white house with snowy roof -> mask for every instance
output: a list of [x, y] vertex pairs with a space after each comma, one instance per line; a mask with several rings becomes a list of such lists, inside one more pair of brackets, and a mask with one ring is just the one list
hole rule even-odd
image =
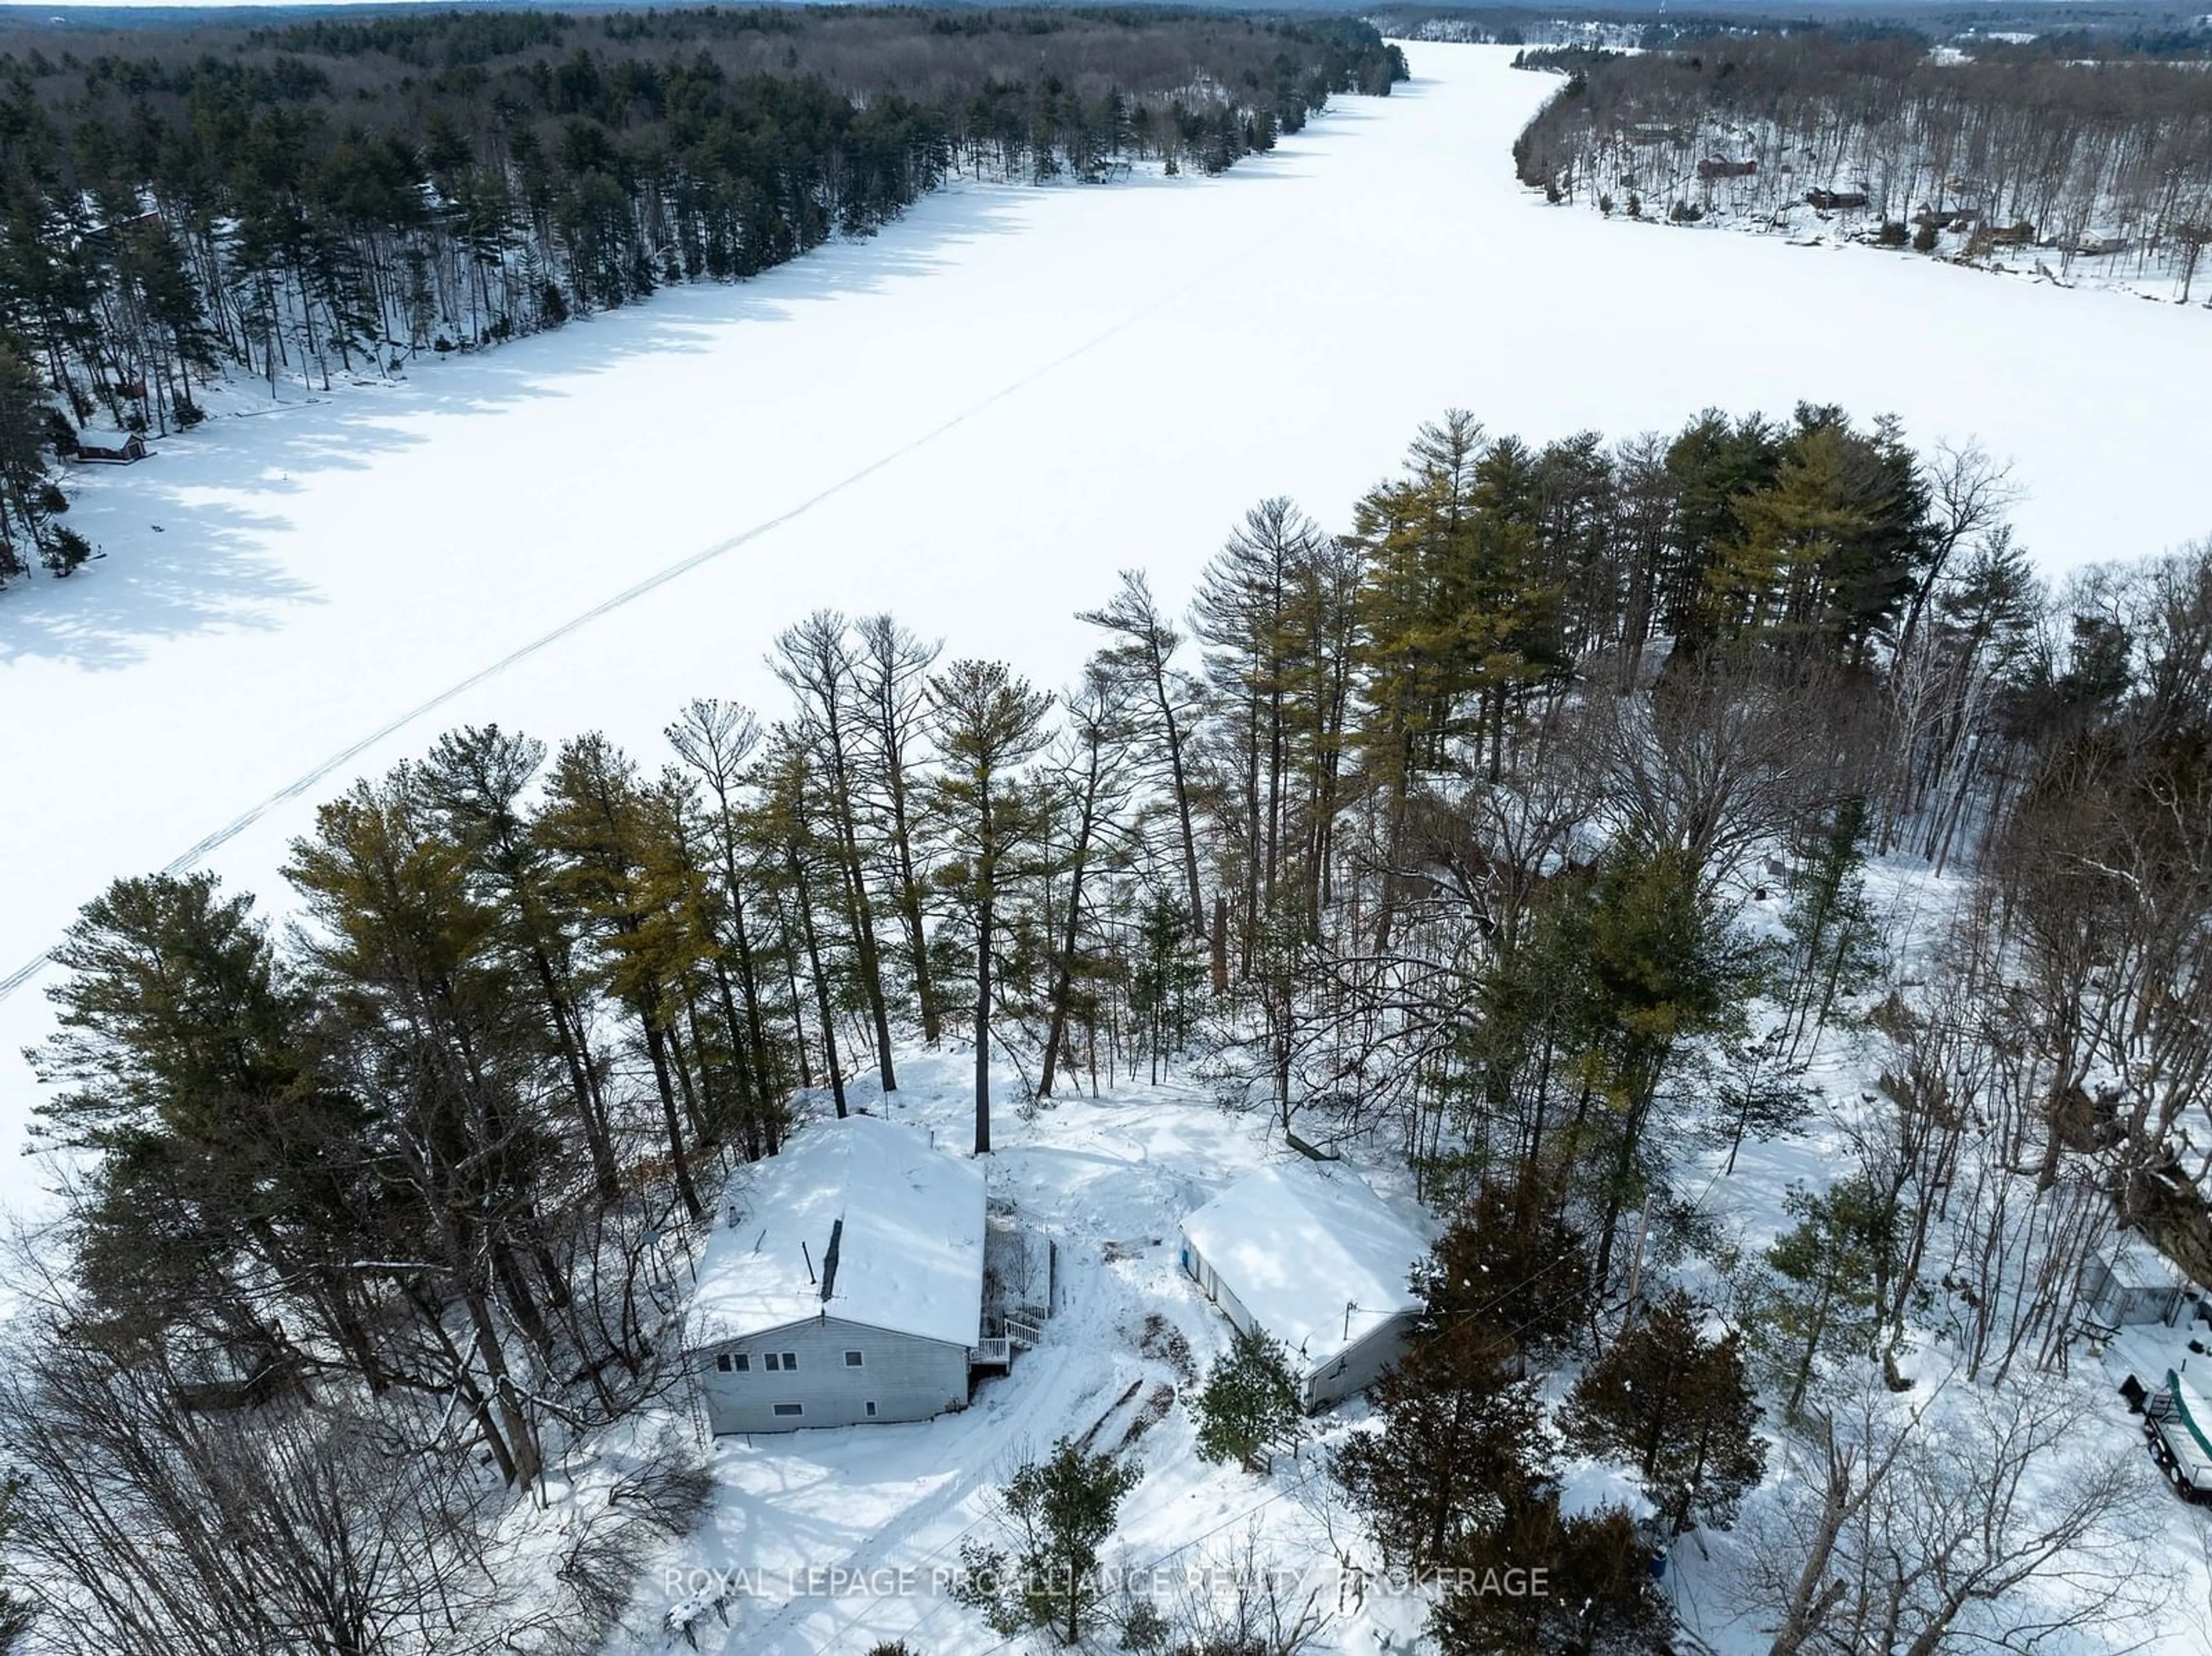
[[699, 1379], [712, 1431], [719, 1435], [923, 1419], [965, 1404], [981, 1324], [986, 1222], [985, 1177], [975, 1163], [938, 1151], [922, 1132], [870, 1116], [811, 1124], [793, 1136], [780, 1154], [744, 1168], [726, 1196], [721, 1221], [702, 1253], [686, 1334], [687, 1358]]
[[1428, 1252], [1429, 1242], [1346, 1168], [1303, 1162], [1265, 1168], [1229, 1187], [1183, 1220], [1182, 1266], [1239, 1330], [1264, 1331], [1288, 1348], [1309, 1410], [1317, 1409], [1370, 1386], [1398, 1357], [1424, 1302], [1409, 1285], [1413, 1268]]

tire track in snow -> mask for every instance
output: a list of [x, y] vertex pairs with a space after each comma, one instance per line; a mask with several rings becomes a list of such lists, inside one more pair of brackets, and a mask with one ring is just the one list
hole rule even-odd
[[[1143, 1308], [1136, 1300], [1110, 1297], [1109, 1272], [1085, 1250], [1082, 1262], [1066, 1261], [1068, 1304], [1089, 1304], [1090, 1315], [1068, 1309], [1047, 1322], [1045, 1338], [1006, 1383], [1024, 1388], [1008, 1411], [981, 1419], [975, 1429], [998, 1452], [963, 1462], [954, 1478], [890, 1519], [842, 1565], [860, 1572], [902, 1568], [924, 1572], [948, 1561], [953, 1549], [986, 1526], [984, 1513], [963, 1513], [972, 1497], [1006, 1470], [1001, 1457], [1010, 1447], [1075, 1431], [1127, 1371], [1096, 1364], [1099, 1351], [1081, 1338]], [[778, 1602], [755, 1622], [737, 1621], [725, 1639], [720, 1656], [847, 1656], [866, 1645], [915, 1637], [956, 1607], [954, 1599], [933, 1592], [916, 1616], [881, 1615], [886, 1603], [911, 1606], [915, 1600], [797, 1595]], [[1139, 1153], [1120, 1162], [1159, 1181], [1182, 1181], [1146, 1156], [1132, 1137], [1117, 1128], [1093, 1135], [1126, 1144]], [[1001, 1148], [1006, 1156], [1090, 1157], [1101, 1152], [1030, 1143]], [[1094, 1222], [1086, 1242], [1103, 1242], [1106, 1228]], [[1004, 1651], [1019, 1638], [991, 1645], [991, 1652]], [[966, 1438], [945, 1447], [960, 1454]], [[1063, 1245], [1076, 1239], [1062, 1232]]]
[[[411, 707], [326, 759], [164, 864], [161, 872], [173, 876], [188, 870], [277, 807], [314, 788], [373, 747], [501, 674], [674, 580], [775, 531], [1025, 390], [1214, 280], [1261, 251], [1255, 247], [1239, 252], [976, 402], [936, 426], [775, 516], [665, 566]], [[51, 947], [0, 979], [0, 1002], [3, 1002], [41, 972], [52, 957]]]
[[[851, 1632], [872, 1639], [853, 1621], [836, 1618], [852, 1605], [834, 1598], [799, 1594], [779, 1601], [757, 1622], [735, 1621], [721, 1648], [724, 1656], [817, 1656]], [[927, 1541], [933, 1527], [960, 1507], [1000, 1471], [996, 1456], [978, 1454], [935, 1489], [879, 1526], [841, 1566], [862, 1574], [898, 1566], [892, 1555]], [[1018, 1441], [1048, 1414], [1064, 1419], [1098, 1394], [1104, 1383], [1080, 1370], [1069, 1347], [1048, 1347], [1031, 1353], [1030, 1367], [1048, 1369], [1042, 1377], [1033, 1374], [1025, 1392], [1009, 1410], [979, 1419], [978, 1434], [1000, 1446]], [[945, 1535], [904, 1567], [920, 1571], [929, 1568], [976, 1527], [971, 1521]], [[819, 1646], [807, 1623], [827, 1615], [831, 1643]], [[926, 1617], [946, 1601], [933, 1598]]]

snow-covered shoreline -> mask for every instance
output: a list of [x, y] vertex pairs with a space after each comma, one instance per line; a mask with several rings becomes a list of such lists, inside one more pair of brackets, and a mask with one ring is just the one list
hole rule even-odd
[[[1424, 45], [1401, 101], [1351, 104], [1222, 180], [1145, 179], [1102, 192], [979, 188], [932, 199], [873, 242], [836, 246], [744, 287], [690, 289], [394, 384], [205, 428], [141, 466], [88, 480], [75, 514], [111, 551], [84, 575], [0, 598], [0, 682], [15, 698], [7, 755], [26, 806], [7, 813], [0, 971], [46, 947], [76, 907], [114, 874], [193, 861], [278, 901], [276, 868], [318, 801], [467, 720], [560, 737], [596, 726], [642, 754], [689, 695], [776, 700], [761, 653], [777, 631], [817, 606], [890, 610], [956, 655], [1001, 654], [1045, 685], [1071, 678], [1092, 639], [1073, 616], [1137, 564], [1176, 603], [1233, 517], [1260, 495], [1291, 492], [1333, 525], [1421, 419], [1455, 402], [1530, 437], [1673, 426], [1701, 404], [1779, 414], [1801, 397], [1901, 413], [1916, 439], [1978, 433], [2038, 494], [2019, 518], [2049, 564], [2138, 553], [2202, 531], [2200, 396], [2212, 343], [2175, 343], [2121, 306], [1714, 238], [1628, 237], [1522, 195], [1498, 143], [1527, 112], [1501, 52]], [[874, 1571], [934, 1571], [978, 1532], [1012, 1457], [1103, 1422], [1151, 1468], [1121, 1514], [1116, 1562], [1179, 1568], [1255, 1532], [1298, 1568], [1359, 1547], [1314, 1457], [1364, 1418], [1357, 1403], [1324, 1422], [1325, 1442], [1266, 1478], [1194, 1459], [1188, 1411], [1165, 1407], [1227, 1343], [1227, 1325], [1177, 1270], [1174, 1226], [1231, 1180], [1291, 1155], [1267, 1119], [1227, 1111], [1186, 1074], [1006, 1121], [988, 1168], [991, 1191], [1064, 1246], [1066, 1314], [968, 1410], [933, 1422], [709, 1445], [714, 1513], [641, 1588], [637, 1656], [676, 1647], [654, 1621], [719, 1571], [781, 1585], [735, 1612], [730, 1653], [850, 1651], [905, 1634], [932, 1656], [1003, 1650], [947, 1598], [877, 1590]], [[1844, 1130], [1827, 1119], [1749, 1153], [1735, 1174], [1689, 1161], [1732, 1241], [1755, 1251], [1774, 1238], [1789, 1184], [1835, 1177]], [[902, 1051], [896, 1095], [854, 1084], [854, 1104], [955, 1134], [969, 1108], [968, 1056]], [[1875, 872], [1886, 937], [1910, 969], [1924, 964], [1958, 880], [1887, 862]], [[1679, 1548], [1674, 1585], [1691, 1633], [1735, 1654], [1765, 1647], [1722, 1604], [1731, 1541], [1705, 1562]], [[1377, 1589], [1351, 1604], [1337, 1642], [1352, 1649], [1417, 1648], [1425, 1600]], [[603, 1501], [625, 1435], [691, 1423], [675, 1408], [581, 1449], [550, 1499]], [[1876, 1096], [1876, 1045], [1838, 1040], [1818, 1070], [1838, 1118]], [[48, 1027], [35, 972], [0, 1007], [0, 1046], [20, 1048]], [[1412, 1218], [1410, 1175], [1375, 1145], [1354, 1147], [1387, 1200]], [[1570, 1468], [1577, 1505], [1621, 1495], [1620, 1470], [1585, 1459]], [[0, 1121], [18, 1127], [38, 1093], [14, 1059], [0, 1074]], [[2177, 1522], [2160, 1544], [2201, 1598], [2197, 1526]], [[2199, 1656], [2202, 1629], [2181, 1626], [2161, 1656]], [[2103, 1374], [2078, 1374], [2127, 1429]], [[811, 1569], [870, 1572], [854, 1593]]]
[[[961, 652], [999, 651], [1040, 683], [1068, 679], [1086, 646], [1075, 615], [1133, 563], [1177, 593], [1253, 500], [1286, 492], [1334, 522], [1421, 421], [1455, 403], [1528, 437], [1672, 428], [1702, 405], [1781, 414], [1802, 398], [1900, 414], [1915, 439], [1979, 435], [2032, 491], [2016, 515], [2022, 541], [2049, 566], [2154, 551], [2204, 532], [2197, 390], [2212, 373], [2212, 332], [2173, 329], [2154, 309], [1891, 261], [1821, 258], [1758, 238], [1625, 236], [1592, 214], [1552, 213], [1514, 181], [1506, 149], [1549, 82], [1509, 69], [1511, 49], [1420, 45], [1412, 82], [1388, 100], [1342, 99], [1306, 130], [1219, 179], [1137, 179], [1097, 191], [972, 187], [928, 198], [873, 240], [831, 246], [745, 284], [665, 289], [647, 303], [270, 417], [212, 420], [145, 462], [85, 480], [69, 521], [109, 554], [68, 581], [35, 580], [0, 597], [0, 690], [12, 713], [4, 752], [21, 798], [0, 842], [0, 976], [34, 960], [107, 879], [167, 864], [248, 816], [205, 865], [264, 893], [318, 798], [423, 746], [443, 725], [494, 720], [556, 737], [593, 726], [639, 747], [692, 695], [766, 699], [762, 652], [775, 631], [814, 608], [886, 609]], [[32, 980], [0, 1004], [0, 1121], [16, 1144], [37, 1090], [15, 1052], [45, 1033], [47, 1010]]]

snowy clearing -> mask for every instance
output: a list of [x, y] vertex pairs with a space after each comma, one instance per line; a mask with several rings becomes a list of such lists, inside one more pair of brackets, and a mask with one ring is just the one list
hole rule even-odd
[[[1002, 1115], [987, 1171], [991, 1194], [1059, 1247], [1059, 1312], [1007, 1374], [983, 1380], [969, 1410], [925, 1422], [708, 1440], [716, 1498], [708, 1519], [641, 1582], [631, 1635], [611, 1643], [608, 1656], [672, 1656], [690, 1648], [661, 1619], [690, 1617], [699, 1650], [732, 1656], [856, 1656], [880, 1640], [903, 1639], [926, 1656], [996, 1656], [1030, 1643], [998, 1636], [945, 1591], [963, 1541], [997, 1539], [991, 1496], [1018, 1462], [1068, 1434], [1141, 1462], [1146, 1477], [1126, 1502], [1104, 1568], [1171, 1604], [1188, 1580], [1232, 1568], [1245, 1550], [1296, 1577], [1331, 1619], [1317, 1649], [1353, 1653], [1418, 1650], [1425, 1602], [1376, 1575], [1374, 1550], [1327, 1476], [1326, 1457], [1370, 1412], [1358, 1400], [1316, 1416], [1317, 1436], [1266, 1477], [1197, 1459], [1189, 1399], [1234, 1331], [1179, 1267], [1180, 1219], [1260, 1168], [1302, 1171], [1262, 1116], [1224, 1113], [1203, 1087], [1182, 1077], [1070, 1095], [1026, 1120]], [[2185, 1356], [2186, 1328], [2132, 1328], [2098, 1361], [2077, 1353], [2073, 1375], [2104, 1428], [2079, 1453], [2130, 1456], [2162, 1533], [2148, 1539], [2142, 1560], [2176, 1582], [2165, 1626], [2144, 1648], [2160, 1656], [2204, 1656], [2212, 1519], [2167, 1493], [2114, 1386], [2128, 1371], [2155, 1375]], [[1817, 1116], [1801, 1134], [1748, 1148], [1735, 1175], [1723, 1176], [1717, 1149], [1684, 1162], [1685, 1184], [1735, 1244], [1763, 1248], [1784, 1225], [1781, 1197], [1793, 1182], [1820, 1182], [1847, 1153], [1843, 1135]], [[1735, 1532], [1677, 1543], [1665, 1580], [1690, 1651], [1759, 1656], [1770, 1642], [1731, 1600], [1747, 1531], [1777, 1507], [1784, 1474], [1776, 1464]], [[902, 1049], [900, 1090], [887, 1103], [868, 1078], [849, 1083], [854, 1107], [936, 1130], [939, 1143], [957, 1143], [969, 1119], [972, 1059], [951, 1043], [942, 1054]], [[1890, 864], [1875, 871], [1881, 903], [1901, 957], [1924, 957], [1945, 883]], [[1825, 1045], [1812, 1072], [1832, 1111], [1844, 1111], [1874, 1078], [1876, 1055], [1850, 1038]], [[1563, 1468], [1571, 1508], [1640, 1500], [1620, 1470], [1571, 1453]], [[1934, 1325], [1919, 1331], [1905, 1367], [1954, 1409], [1974, 1390], [1941, 1386], [1950, 1350]], [[1422, 1222], [1406, 1174], [1379, 1150], [1360, 1168], [1401, 1218]], [[662, 1429], [649, 1414], [616, 1438]], [[2053, 1651], [2106, 1649], [2086, 1638]], [[1551, 1377], [1555, 1404], [1573, 1376]], [[1773, 918], [1754, 904], [1747, 925]]]
[[[285, 846], [320, 799], [459, 723], [495, 721], [555, 737], [597, 726], [643, 755], [686, 697], [763, 698], [763, 650], [776, 631], [817, 606], [891, 610], [957, 654], [999, 654], [1047, 685], [1066, 681], [1091, 644], [1072, 615], [1134, 563], [1178, 595], [1237, 514], [1261, 496], [1287, 492], [1334, 523], [1425, 419], [1455, 403], [1528, 436], [1673, 427], [1702, 405], [1781, 412], [1804, 397], [1901, 414], [1918, 441], [1977, 434], [2033, 490], [2015, 518], [2024, 542], [2051, 566], [2157, 550], [2207, 530], [2197, 476], [2212, 331], [2173, 308], [1725, 236], [1625, 235], [1589, 214], [1549, 210], [1513, 182], [1510, 142], [1555, 80], [1509, 70], [1510, 49], [1419, 45], [1412, 82], [1389, 100], [1342, 100], [1304, 133], [1219, 179], [1141, 179], [1100, 189], [964, 188], [927, 201], [876, 240], [830, 247], [742, 286], [684, 288], [550, 335], [167, 440], [147, 463], [83, 476], [71, 522], [108, 555], [66, 583], [38, 579], [0, 597], [0, 692], [15, 712], [3, 751], [15, 786], [0, 858], [0, 1143], [20, 1143], [36, 1085], [15, 1053], [48, 1027], [33, 967], [81, 903], [115, 876], [193, 859], [270, 897]], [[7, 1186], [20, 1202], [37, 1181], [20, 1163]]]
[[[1068, 1100], [1027, 1121], [1004, 1119], [988, 1168], [993, 1198], [1013, 1201], [1020, 1220], [1057, 1240], [1061, 1265], [1060, 1312], [1006, 1376], [985, 1380], [968, 1410], [925, 1422], [714, 1440], [716, 1504], [709, 1520], [640, 1587], [639, 1636], [611, 1650], [658, 1653], [685, 1647], [653, 1629], [659, 1615], [731, 1586], [726, 1636], [712, 1609], [697, 1623], [700, 1649], [752, 1656], [816, 1656], [902, 1637], [933, 1656], [975, 1656], [1026, 1642], [1000, 1639], [945, 1593], [940, 1572], [958, 1568], [963, 1538], [993, 1539], [990, 1495], [1019, 1459], [1071, 1434], [1104, 1451], [1124, 1446], [1147, 1470], [1124, 1506], [1108, 1568], [1152, 1582], [1224, 1564], [1256, 1522], [1265, 1552], [1301, 1572], [1334, 1617], [1340, 1592], [1325, 1509], [1334, 1499], [1316, 1446], [1265, 1478], [1196, 1459], [1188, 1410], [1171, 1404], [1230, 1344], [1233, 1330], [1179, 1268], [1176, 1222], [1250, 1170], [1292, 1158], [1252, 1117], [1224, 1114], [1201, 1088], [1173, 1083]], [[903, 1051], [890, 1117], [936, 1126], [940, 1143], [958, 1141], [973, 1060], [949, 1048], [943, 1055]], [[1334, 1647], [1376, 1650], [1378, 1631], [1408, 1640], [1423, 1619], [1419, 1599], [1370, 1588], [1364, 1611], [1347, 1595]], [[1321, 1421], [1332, 1440], [1366, 1412], [1358, 1403]], [[886, 1109], [872, 1083], [852, 1085], [859, 1108]], [[1335, 1544], [1355, 1545], [1354, 1523], [1334, 1513]], [[1417, 1219], [1400, 1172], [1395, 1207]]]

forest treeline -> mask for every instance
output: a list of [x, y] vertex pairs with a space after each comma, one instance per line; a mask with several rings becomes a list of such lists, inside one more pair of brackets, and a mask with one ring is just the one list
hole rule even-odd
[[[1591, 1589], [1548, 1598], [1443, 1596], [1441, 1649], [1659, 1648], [1668, 1622], [1626, 1516], [1565, 1520], [1532, 1368], [1588, 1360], [1574, 1416], [1627, 1457], [1674, 1528], [1725, 1526], [1759, 1471], [1758, 1397], [1799, 1471], [1753, 1573], [1790, 1651], [1842, 1650], [1884, 1618], [1963, 1641], [2002, 1622], [2040, 1574], [2106, 1583], [2096, 1538], [2129, 1479], [2084, 1476], [2064, 1510], [2005, 1504], [2022, 1454], [2099, 1441], [2027, 1380], [2065, 1366], [2083, 1269], [2124, 1222], [2212, 1274], [2203, 1199], [2212, 1054], [2212, 548], [2044, 583], [2009, 537], [2008, 473], [1975, 447], [1915, 452], [1897, 425], [1807, 405], [1785, 421], [1704, 413], [1674, 434], [1528, 443], [1449, 413], [1332, 533], [1287, 499], [1255, 505], [1206, 567], [1185, 610], [1129, 571], [1085, 616], [1098, 646], [1074, 683], [1051, 691], [876, 616], [808, 616], [775, 641], [777, 707], [692, 702], [653, 751], [471, 727], [327, 803], [293, 847], [272, 913], [204, 874], [125, 878], [86, 907], [55, 955], [58, 1033], [34, 1052], [69, 1215], [0, 1387], [21, 1595], [50, 1651], [586, 1649], [627, 1599], [625, 1534], [582, 1529], [543, 1593], [498, 1591], [501, 1516], [603, 1425], [672, 1393], [686, 1248], [732, 1165], [772, 1154], [796, 1122], [897, 1088], [902, 1045], [972, 1049], [980, 1154], [994, 1117], [1177, 1068], [1275, 1131], [1404, 1157], [1446, 1220], [1423, 1340], [1380, 1395], [1381, 1427], [1334, 1471], [1389, 1561], [1424, 1571], [1547, 1561]], [[1879, 1043], [1883, 1088], [1837, 1121], [1850, 1149], [1765, 1254], [1724, 1258], [1713, 1213], [1743, 1151], [1823, 1110], [1805, 1066], [1828, 1029]], [[1942, 1324], [1996, 1447], [1900, 1426], [1881, 1503], [1847, 1423], [1875, 1414], [1925, 1325]], [[1865, 871], [1885, 855], [1967, 875], [1936, 946], [1900, 971]], [[701, 1496], [680, 1446], [614, 1516], [679, 1528]], [[1888, 1538], [1911, 1521], [1944, 1567], [1915, 1570]], [[2124, 1569], [2085, 1600], [2112, 1615], [2136, 1602]]]
[[207, 382], [228, 373], [328, 389], [333, 374], [392, 372], [418, 354], [483, 346], [641, 297], [664, 283], [750, 276], [839, 234], [867, 234], [953, 173], [1101, 180], [1139, 159], [1214, 173], [1295, 131], [1335, 93], [1388, 94], [1404, 61], [1365, 24], [1139, 11], [706, 9], [641, 14], [462, 13], [90, 36], [25, 32], [0, 44], [0, 581], [38, 559], [66, 573], [90, 549], [55, 518], [67, 507], [52, 472], [85, 424], [165, 433], [198, 422]]
[[[1632, 215], [1694, 219], [1718, 201], [1764, 219], [1813, 206], [1865, 214], [1870, 227], [1887, 225], [1895, 245], [1969, 252], [2026, 242], [2049, 247], [2059, 269], [2088, 258], [2139, 272], [2171, 272], [2185, 300], [2212, 229], [2212, 83], [2196, 64], [2135, 56], [2076, 62], [2038, 45], [1973, 40], [1969, 58], [1934, 53], [1919, 36], [1851, 40], [1818, 31], [1713, 38], [1640, 55], [1574, 50], [1531, 51], [1523, 61], [1566, 73], [1566, 85], [1525, 130], [1514, 152], [1521, 179], [1553, 195]], [[1938, 244], [1938, 231], [1956, 231], [1960, 240]]]
[[2065, 62], [2212, 58], [2212, 30], [2196, 17], [2087, 3], [2073, 7], [2062, 17], [1984, 14], [1959, 30], [1950, 18], [1933, 23], [1903, 12], [1831, 13], [1819, 18], [1755, 11], [1651, 13], [1637, 9], [1580, 9], [1571, 15], [1522, 6], [1387, 6], [1368, 15], [1392, 39], [1447, 40], [1529, 46], [1570, 58], [1581, 52], [1627, 49], [1661, 53], [1727, 39], [1811, 36], [1840, 42], [1918, 41], [1926, 48], [1950, 43], [1976, 52], [1999, 50], [2022, 60], [2038, 57]]

